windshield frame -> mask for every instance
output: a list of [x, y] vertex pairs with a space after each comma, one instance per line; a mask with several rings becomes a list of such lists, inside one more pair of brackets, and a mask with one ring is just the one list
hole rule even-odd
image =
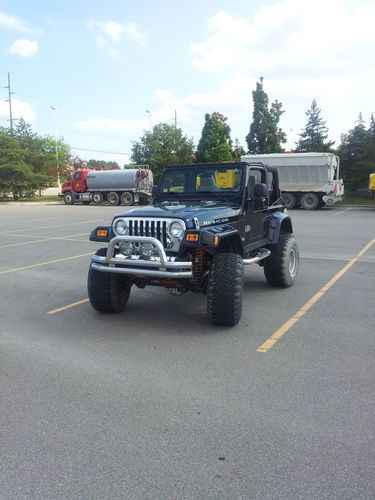
[[[227, 163], [211, 163], [169, 166], [165, 169], [156, 189], [154, 198], [154, 202], [162, 202], [172, 200], [189, 200], [194, 201], [215, 200], [226, 201], [241, 204], [244, 194], [244, 182], [246, 171], [246, 164], [242, 162], [229, 162]], [[163, 178], [171, 172], [193, 171], [212, 170], [213, 168], [227, 170], [234, 168], [240, 169], [241, 173], [240, 183], [238, 191], [234, 191], [200, 192], [187, 193], [171, 192], [161, 192]]]

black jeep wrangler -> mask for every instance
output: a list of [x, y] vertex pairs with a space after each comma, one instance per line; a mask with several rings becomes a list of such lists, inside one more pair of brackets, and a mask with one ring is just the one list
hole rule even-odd
[[92, 256], [88, 277], [88, 292], [90, 303], [99, 312], [119, 312], [125, 309], [132, 285], [143, 288], [147, 285], [166, 287], [171, 294], [180, 295], [188, 291], [201, 292], [207, 295], [207, 311], [210, 322], [221, 325], [235, 325], [241, 319], [244, 266], [256, 263], [263, 267], [266, 279], [270, 285], [277, 287], [290, 287], [297, 274], [299, 262], [299, 251], [293, 232], [291, 219], [288, 215], [280, 194], [277, 170], [262, 163], [237, 162], [170, 166], [165, 169], [154, 194], [152, 206], [127, 211], [115, 217], [111, 226], [101, 226], [92, 231], [90, 241], [109, 242], [108, 248], [102, 248]]

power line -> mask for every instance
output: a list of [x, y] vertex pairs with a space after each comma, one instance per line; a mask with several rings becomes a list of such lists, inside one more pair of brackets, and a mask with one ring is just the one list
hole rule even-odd
[[83, 148], [71, 146], [71, 149], [82, 151], [92, 152], [99, 153], [113, 154], [120, 155], [127, 155], [127, 156], [131, 155], [131, 153], [121, 152], [106, 151], [100, 150], [96, 150]]

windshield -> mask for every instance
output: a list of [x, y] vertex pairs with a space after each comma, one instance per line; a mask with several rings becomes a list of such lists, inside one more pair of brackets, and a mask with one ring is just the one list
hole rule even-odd
[[159, 188], [159, 195], [198, 195], [203, 194], [224, 195], [232, 193], [239, 193], [241, 190], [243, 168], [240, 166], [213, 166], [208, 165], [196, 167], [192, 166], [166, 170], [161, 180]]

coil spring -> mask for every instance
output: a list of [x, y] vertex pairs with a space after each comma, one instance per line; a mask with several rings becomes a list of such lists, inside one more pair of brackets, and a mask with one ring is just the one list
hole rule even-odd
[[202, 283], [203, 279], [203, 260], [204, 250], [202, 249], [196, 249], [193, 258], [193, 280], [196, 288], [201, 288]]

